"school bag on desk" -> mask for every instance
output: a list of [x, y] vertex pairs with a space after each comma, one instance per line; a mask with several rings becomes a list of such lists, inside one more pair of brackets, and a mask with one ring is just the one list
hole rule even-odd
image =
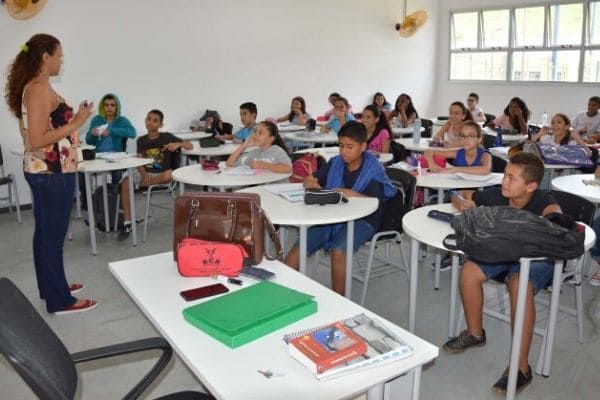
[[466, 209], [452, 220], [451, 224], [456, 232], [444, 238], [444, 246], [450, 250], [460, 250], [473, 260], [486, 263], [516, 262], [522, 257], [540, 257], [553, 259], [568, 260], [581, 256], [584, 252], [585, 229], [570, 217], [564, 214], [553, 213], [544, 218], [528, 211], [506, 206], [485, 207], [481, 206]]
[[298, 153], [292, 154], [293, 161], [292, 166], [292, 174], [289, 179], [289, 182], [296, 183], [302, 182], [306, 176], [311, 175], [326, 164], [325, 158], [317, 154], [310, 152], [305, 153]]
[[[175, 202], [174, 219], [173, 254], [176, 261], [182, 244], [186, 240], [186, 251], [192, 250], [198, 252], [198, 257], [207, 255], [208, 250], [214, 249], [214, 243], [230, 244], [232, 249], [241, 247], [247, 255], [247, 264], [256, 265], [260, 263], [264, 257], [271, 259], [279, 258], [282, 252], [281, 246], [278, 237], [272, 224], [260, 206], [260, 195], [252, 193], [218, 193], [190, 192], [176, 198]], [[272, 255], [265, 253], [265, 229], [274, 245], [276, 253]], [[210, 241], [210, 245], [205, 244]]]
[[592, 167], [594, 164], [591, 158], [583, 147], [579, 145], [559, 145], [544, 143], [537, 143], [530, 140], [525, 140], [511, 147], [508, 152], [508, 156], [512, 156], [521, 151], [533, 153], [539, 156], [545, 164], [564, 165], [571, 165], [581, 167]]

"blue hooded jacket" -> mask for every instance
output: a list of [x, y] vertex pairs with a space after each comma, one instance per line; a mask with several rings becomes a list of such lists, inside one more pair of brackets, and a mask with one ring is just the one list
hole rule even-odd
[[[121, 115], [121, 106], [119, 98], [115, 94], [109, 93], [102, 97], [98, 106], [98, 115], [93, 117], [86, 135], [86, 143], [96, 146], [96, 152], [125, 152], [127, 139], [136, 137], [136, 130], [127, 118]], [[100, 136], [96, 136], [92, 133], [93, 129], [107, 123], [104, 107], [104, 100], [108, 97], [114, 97], [116, 104], [116, 110], [115, 117], [108, 125], [108, 129], [110, 133], [109, 137]]]

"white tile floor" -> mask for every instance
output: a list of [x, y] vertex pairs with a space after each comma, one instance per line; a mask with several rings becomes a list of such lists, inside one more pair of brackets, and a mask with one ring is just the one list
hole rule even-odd
[[[107, 262], [162, 252], [170, 250], [172, 225], [169, 194], [160, 194], [153, 197], [161, 207], [154, 208], [159, 218], [151, 222], [147, 242], [134, 247], [128, 242], [116, 242], [116, 233], [98, 233], [98, 256], [91, 256], [87, 226], [80, 220], [72, 220], [73, 240], [65, 243], [65, 261], [67, 274], [71, 282], [84, 282], [87, 288], [79, 296], [99, 300], [99, 308], [88, 313], [68, 316], [49, 316], [37, 296], [31, 251], [33, 216], [30, 210], [23, 212], [24, 224], [19, 226], [15, 216], [0, 212], [0, 276], [8, 276], [20, 287], [72, 352], [88, 348], [157, 335], [156, 331], [120, 287], [108, 270]], [[519, 395], [519, 399], [600, 399], [600, 288], [595, 288], [584, 282], [584, 345], [576, 343], [576, 323], [570, 318], [559, 319], [551, 376], [547, 379], [536, 375], [531, 385]], [[439, 358], [425, 369], [422, 378], [421, 399], [498, 399], [489, 389], [503, 371], [508, 362], [510, 331], [505, 323], [486, 318], [484, 323], [488, 338], [487, 346], [463, 354], [450, 356], [441, 351]], [[90, 363], [79, 369], [81, 380], [77, 399], [109, 399], [121, 397], [154, 359], [149, 355], [144, 357], [128, 357], [119, 362], [102, 362]], [[448, 288], [449, 273], [443, 273], [440, 291], [432, 290], [432, 271], [428, 268], [429, 258], [419, 276], [418, 315], [416, 333], [430, 342], [441, 346], [446, 339]], [[404, 273], [395, 273], [371, 282], [366, 307], [405, 327], [407, 319], [408, 285]], [[201, 385], [177, 357], [146, 394], [150, 398], [178, 390], [201, 389]], [[30, 399], [35, 397], [4, 359], [0, 356], [0, 399]], [[535, 363], [541, 339], [535, 337], [530, 357], [530, 364]], [[325, 284], [329, 283], [328, 269], [320, 268], [316, 277]], [[571, 289], [565, 289], [561, 300], [572, 303]], [[356, 282], [353, 298], [357, 301], [362, 287]], [[143, 199], [138, 196], [138, 216], [143, 210]], [[539, 320], [545, 315], [545, 309], [538, 309]]]

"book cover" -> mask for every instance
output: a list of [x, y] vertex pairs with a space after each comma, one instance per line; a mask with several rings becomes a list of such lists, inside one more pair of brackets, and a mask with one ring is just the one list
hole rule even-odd
[[335, 366], [345, 363], [366, 353], [367, 349], [367, 344], [359, 336], [355, 334], [340, 321], [308, 334], [300, 336], [290, 341], [289, 345], [291, 355], [302, 363], [314, 373], [321, 373]]
[[[344, 325], [344, 326], [362, 339], [367, 344], [367, 351], [360, 356], [348, 360], [320, 373], [312, 372], [318, 380], [326, 380], [347, 375], [386, 364], [411, 356], [414, 350], [409, 346], [396, 334], [379, 321], [362, 313], [338, 322]], [[328, 326], [326, 325], [284, 335], [284, 340], [288, 345], [291, 354], [293, 357], [292, 350], [291, 341], [295, 339], [318, 331]]]

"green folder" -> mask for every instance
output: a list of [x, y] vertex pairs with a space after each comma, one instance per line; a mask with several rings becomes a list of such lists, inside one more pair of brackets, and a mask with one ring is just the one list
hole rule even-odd
[[193, 325], [232, 348], [235, 348], [268, 334], [316, 312], [317, 305], [312, 296], [269, 281], [263, 281], [256, 284], [203, 303], [184, 309], [183, 314], [184, 318]]

